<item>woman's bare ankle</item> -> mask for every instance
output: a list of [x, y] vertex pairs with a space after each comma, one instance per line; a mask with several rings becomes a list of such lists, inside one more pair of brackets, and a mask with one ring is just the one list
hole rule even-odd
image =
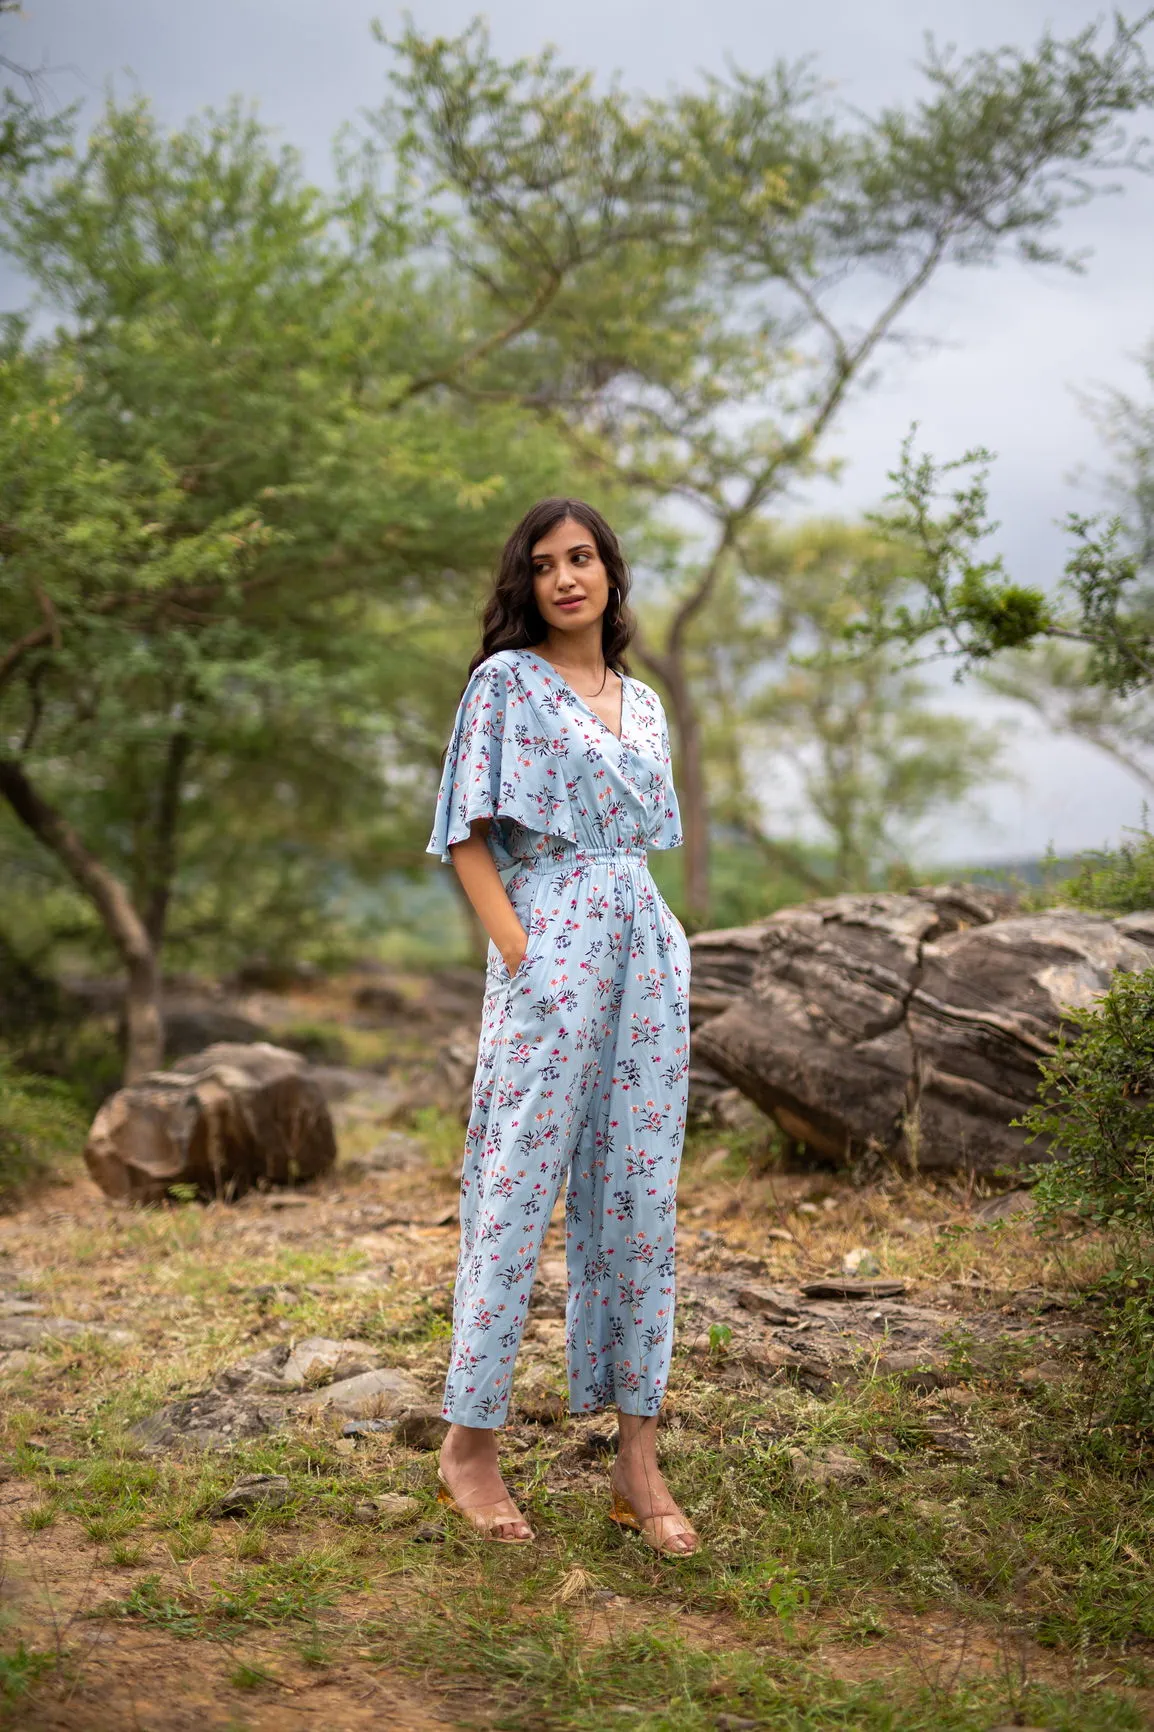
[[496, 1467], [498, 1461], [497, 1438], [495, 1429], [469, 1427], [454, 1423], [449, 1428], [442, 1443], [439, 1458], [442, 1466], [480, 1467], [490, 1464]]

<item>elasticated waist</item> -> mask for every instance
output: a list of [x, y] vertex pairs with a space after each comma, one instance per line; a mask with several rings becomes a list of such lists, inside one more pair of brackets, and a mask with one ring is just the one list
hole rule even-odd
[[542, 854], [532, 861], [519, 862], [519, 869], [539, 873], [563, 871], [572, 867], [587, 864], [606, 862], [623, 867], [644, 867], [648, 865], [648, 851], [644, 849], [576, 848], [558, 855]]

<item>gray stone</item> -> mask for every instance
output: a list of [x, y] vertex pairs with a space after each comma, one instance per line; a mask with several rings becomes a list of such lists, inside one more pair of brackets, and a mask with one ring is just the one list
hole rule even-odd
[[365, 1343], [354, 1340], [337, 1340], [321, 1337], [308, 1337], [293, 1345], [281, 1343], [265, 1349], [221, 1373], [217, 1380], [218, 1386], [231, 1390], [262, 1390], [285, 1393], [311, 1388], [338, 1378], [345, 1379], [364, 1374], [379, 1365], [380, 1353]]
[[217, 1518], [232, 1515], [248, 1515], [262, 1509], [272, 1510], [284, 1506], [291, 1494], [290, 1483], [286, 1477], [274, 1474], [253, 1474], [241, 1477], [209, 1510], [210, 1517]]
[[762, 1317], [767, 1321], [776, 1325], [793, 1326], [799, 1322], [799, 1309], [781, 1295], [756, 1285], [741, 1287], [737, 1294], [737, 1302], [742, 1308]]
[[978, 1207], [974, 1217], [984, 1225], [1001, 1220], [1028, 1216], [1034, 1212], [1034, 1203], [1030, 1191], [1018, 1189], [989, 1199]]
[[269, 1030], [252, 1019], [225, 1009], [192, 1002], [166, 999], [164, 1007], [165, 1056], [167, 1063], [198, 1053], [217, 1043], [246, 1044], [269, 1040]]
[[285, 1411], [283, 1405], [250, 1397], [232, 1395], [216, 1390], [209, 1390], [171, 1403], [129, 1428], [129, 1434], [149, 1455], [188, 1450], [203, 1451], [226, 1450], [239, 1440], [268, 1435], [284, 1425]]
[[286, 1387], [297, 1388], [316, 1386], [320, 1381], [344, 1380], [376, 1369], [380, 1362], [380, 1353], [367, 1344], [353, 1339], [337, 1340], [321, 1337], [308, 1337], [296, 1344], [282, 1368], [281, 1375]]
[[[1154, 921], [1114, 921], [1067, 908], [1007, 917], [1007, 898], [970, 886], [934, 886], [907, 894], [845, 895], [781, 911], [760, 924], [694, 936], [693, 1040], [697, 1060], [774, 1116], [787, 1135], [826, 1155], [848, 1162], [871, 1151], [931, 1170], [964, 1167], [985, 1172], [1045, 1157], [1012, 1122], [1036, 1097], [1038, 1059], [1050, 1052], [1067, 1009], [1093, 1003], [1118, 970], [1143, 971], [1154, 962]], [[736, 959], [726, 975], [725, 956]]]
[[303, 1397], [301, 1405], [333, 1408], [337, 1412], [352, 1418], [393, 1417], [408, 1409], [424, 1405], [425, 1393], [408, 1373], [394, 1368], [380, 1368], [344, 1379]]
[[885, 1279], [855, 1279], [848, 1277], [829, 1277], [806, 1283], [801, 1289], [806, 1298], [860, 1301], [899, 1296], [906, 1291], [907, 1283], [901, 1280]]

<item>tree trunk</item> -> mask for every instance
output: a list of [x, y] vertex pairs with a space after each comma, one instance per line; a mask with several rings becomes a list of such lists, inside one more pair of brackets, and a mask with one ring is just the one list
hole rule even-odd
[[156, 953], [147, 930], [122, 883], [90, 854], [71, 825], [36, 793], [20, 764], [0, 757], [0, 790], [21, 822], [60, 860], [77, 886], [96, 909], [126, 968], [126, 1027], [125, 1082], [132, 1082], [150, 1070], [159, 1068], [163, 1060], [163, 1029]]
[[674, 648], [664, 659], [675, 733], [680, 749], [678, 789], [685, 841], [684, 870], [684, 899], [687, 918], [693, 927], [700, 928], [708, 924], [710, 903], [709, 838], [709, 804], [704, 778], [699, 719], [680, 656]]
[[162, 952], [176, 862], [176, 834], [182, 784], [191, 745], [191, 735], [181, 728], [170, 736], [158, 801], [151, 876], [145, 922], [154, 952], [158, 960]]

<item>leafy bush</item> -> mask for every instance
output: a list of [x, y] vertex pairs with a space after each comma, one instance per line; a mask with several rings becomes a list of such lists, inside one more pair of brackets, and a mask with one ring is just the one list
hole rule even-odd
[[16, 1070], [5, 1056], [0, 1053], [0, 1196], [14, 1191], [47, 1169], [53, 1157], [79, 1147], [85, 1137], [86, 1120], [73, 1092], [61, 1082]]
[[1142, 828], [1128, 832], [1135, 840], [1122, 843], [1117, 851], [1087, 855], [1081, 861], [1077, 873], [1047, 888], [1043, 900], [1048, 904], [1060, 901], [1093, 911], [1116, 916], [1154, 908], [1154, 836], [1144, 823]]
[[1110, 1309], [1104, 1329], [1097, 1338], [1097, 1357], [1109, 1371], [1117, 1392], [1120, 1418], [1154, 1426], [1154, 970], [1120, 975], [1095, 1007], [1071, 1012], [1053, 1057], [1043, 1062], [1039, 1101], [1018, 1121], [1035, 1137], [1049, 1137], [1051, 1161], [1035, 1168], [1037, 1182], [1034, 1194], [1040, 1225], [1052, 1227], [1073, 1217], [1086, 1230], [1099, 1230], [1113, 1240], [1116, 1266], [1106, 1286]]

